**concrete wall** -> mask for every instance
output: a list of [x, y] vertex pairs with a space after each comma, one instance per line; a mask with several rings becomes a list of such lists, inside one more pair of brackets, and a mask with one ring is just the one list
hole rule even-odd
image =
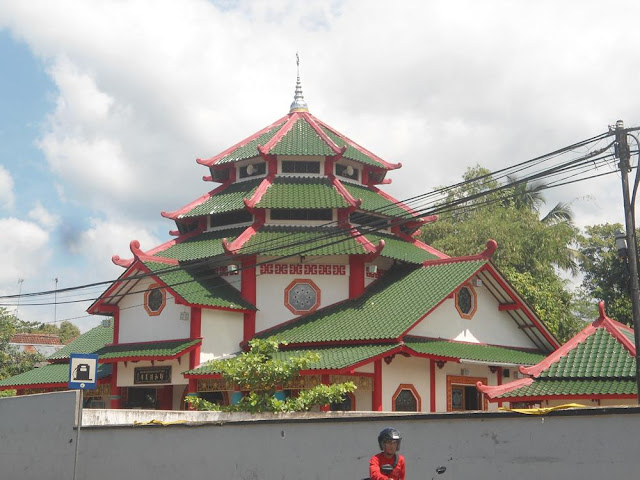
[[[393, 425], [403, 434], [402, 453], [407, 457], [407, 476], [408, 480], [437, 478], [441, 480], [478, 478], [485, 479], [565, 479], [636, 478], [640, 464], [635, 437], [640, 427], [640, 407], [609, 407], [555, 412], [546, 416], [527, 416], [510, 413], [422, 414], [365, 414], [359, 413], [300, 414], [278, 417], [192, 412], [85, 410], [85, 425], [81, 431], [78, 478], [95, 480], [120, 478], [153, 479], [199, 478], [233, 480], [314, 480], [361, 479], [367, 476], [368, 457], [377, 451], [376, 438], [380, 429]], [[0, 400], [0, 477], [4, 479], [71, 479], [74, 434], [72, 429], [74, 393], [64, 393]], [[163, 426], [132, 426], [134, 421], [146, 422], [154, 419], [168, 422], [186, 419], [190, 422]], [[437, 476], [434, 471], [439, 464], [448, 467], [444, 474]]]

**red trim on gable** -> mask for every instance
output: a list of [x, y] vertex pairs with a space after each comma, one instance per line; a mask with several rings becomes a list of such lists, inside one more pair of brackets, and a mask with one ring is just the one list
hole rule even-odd
[[397, 232], [396, 235], [401, 239], [412, 244], [417, 247], [432, 254], [437, 256], [441, 259], [450, 258], [449, 256], [442, 252], [436, 249], [431, 246], [426, 244], [415, 238], [401, 232]]
[[227, 254], [235, 255], [250, 238], [257, 234], [259, 230], [264, 224], [264, 218], [256, 218], [255, 222], [240, 234], [234, 241], [230, 242], [225, 238], [222, 241], [223, 248]]
[[[527, 377], [510, 382], [506, 384], [493, 386], [484, 385], [482, 382], [477, 382], [476, 387], [480, 392], [486, 395], [490, 399], [494, 398], [514, 390], [520, 388], [531, 385], [533, 382], [533, 378]], [[501, 401], [510, 401], [507, 399], [501, 399]]]
[[275, 175], [270, 173], [270, 174], [266, 176], [256, 189], [253, 196], [250, 198], [245, 198], [244, 201], [245, 205], [249, 208], [254, 208], [257, 203], [259, 203], [262, 197], [266, 192], [268, 188], [272, 185]]
[[198, 159], [195, 161], [199, 164], [210, 167], [218, 161], [236, 149], [241, 147], [255, 139], [261, 135], [267, 132], [276, 127], [284, 122], [288, 115], [287, 115], [277, 120], [270, 125], [260, 130], [252, 135], [241, 141], [217, 155], [208, 159]]
[[393, 164], [386, 161], [362, 147], [344, 135], [340, 133], [333, 128], [328, 125], [315, 117], [313, 115], [309, 114], [314, 120], [318, 124], [326, 128], [339, 137], [347, 144], [351, 146], [362, 153], [372, 158], [378, 162], [389, 170], [400, 169], [402, 165], [401, 163]]
[[137, 240], [132, 240], [130, 243], [130, 249], [132, 253], [137, 260], [143, 261], [150, 261], [158, 263], [163, 263], [169, 265], [177, 265], [179, 264], [178, 260], [160, 257], [154, 257], [148, 254], [141, 250], [140, 246], [140, 242]]
[[258, 152], [262, 155], [268, 155], [270, 150], [291, 130], [294, 124], [298, 121], [299, 117], [299, 113], [296, 112], [289, 114], [289, 117], [284, 124], [272, 138], [265, 144], [257, 147]]
[[203, 195], [186, 205], [172, 212], [168, 212], [162, 211], [161, 214], [164, 217], [172, 220], [176, 220], [178, 216], [183, 214], [191, 210], [196, 206], [201, 204], [208, 200], [213, 196], [218, 194], [227, 188], [232, 184], [231, 178], [230, 178], [209, 192]]
[[344, 186], [335, 176], [332, 172], [328, 177], [333, 186], [335, 187], [339, 194], [343, 196], [343, 197], [349, 204], [353, 208], [359, 208], [362, 202], [362, 199], [355, 199]]

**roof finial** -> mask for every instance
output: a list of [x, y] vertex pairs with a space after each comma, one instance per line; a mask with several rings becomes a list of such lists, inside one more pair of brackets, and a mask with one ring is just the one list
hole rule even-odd
[[294, 100], [290, 107], [290, 113], [303, 111], [308, 112], [308, 107], [303, 96], [300, 78], [299, 59], [299, 55], [300, 54], [296, 53], [297, 75], [297, 79], [295, 91]]

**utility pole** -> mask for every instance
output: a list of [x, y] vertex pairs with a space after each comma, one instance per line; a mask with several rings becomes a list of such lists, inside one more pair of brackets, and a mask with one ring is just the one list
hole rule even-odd
[[628, 174], [630, 170], [630, 153], [627, 141], [627, 133], [622, 120], [618, 120], [615, 127], [616, 145], [616, 155], [620, 160], [619, 166], [621, 174], [626, 232], [627, 254], [631, 285], [631, 297], [632, 305], [633, 325], [635, 341], [636, 382], [637, 388], [638, 402], [640, 405], [640, 285], [638, 273], [637, 252], [637, 245], [635, 223], [630, 202]]

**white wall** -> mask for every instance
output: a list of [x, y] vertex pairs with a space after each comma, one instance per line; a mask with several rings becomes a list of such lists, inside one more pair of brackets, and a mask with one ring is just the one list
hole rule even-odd
[[411, 384], [416, 390], [421, 400], [421, 407], [422, 411], [429, 411], [429, 360], [421, 358], [407, 358], [401, 355], [396, 355], [390, 363], [382, 362], [382, 382], [383, 386], [382, 407], [384, 411], [392, 411], [392, 398], [398, 388], [401, 384]]
[[148, 342], [152, 341], [180, 339], [188, 338], [190, 333], [190, 323], [187, 315], [185, 320], [180, 320], [181, 313], [190, 313], [190, 308], [183, 305], [176, 304], [173, 296], [165, 288], [166, 304], [160, 315], [150, 317], [144, 307], [144, 292], [150, 284], [155, 283], [152, 279], [144, 278], [136, 285], [135, 290], [143, 293], [127, 295], [119, 302], [120, 311], [119, 326], [119, 343]]
[[[336, 256], [332, 257], [323, 257], [322, 263], [313, 257], [306, 258], [302, 268], [309, 266], [338, 265], [344, 267], [344, 275], [319, 275], [305, 274], [303, 269], [303, 274], [273, 274], [257, 272], [257, 298], [256, 331], [260, 331], [299, 316], [291, 312], [285, 305], [285, 290], [295, 279], [311, 279], [321, 291], [319, 308], [341, 301], [348, 298], [349, 286], [349, 268], [347, 256], [341, 257]], [[278, 264], [300, 264], [297, 258], [295, 262], [280, 262], [268, 266], [275, 269]], [[260, 257], [257, 262], [261, 262], [271, 257]]]
[[519, 328], [507, 312], [498, 310], [498, 302], [485, 287], [473, 287], [477, 295], [477, 310], [471, 319], [462, 318], [455, 309], [455, 298], [448, 298], [410, 331], [410, 335], [449, 339], [468, 342], [528, 348], [537, 348]]
[[[189, 382], [183, 377], [182, 373], [189, 370], [189, 361], [188, 356], [183, 356], [180, 362], [177, 360], [155, 361], [153, 366], [149, 361], [127, 362], [122, 362], [118, 363], [118, 367], [117, 386], [122, 387], [128, 386], [145, 387], [156, 387], [168, 385], [185, 385]], [[171, 383], [151, 384], [140, 385], [134, 383], [134, 369], [141, 367], [150, 367], [152, 366], [160, 367], [171, 366]]]
[[239, 344], [242, 340], [243, 336], [243, 314], [233, 312], [217, 310], [202, 309], [201, 326], [202, 339], [200, 361], [202, 363], [222, 355], [234, 353], [240, 350]]
[[[401, 452], [407, 459], [407, 478], [448, 480], [469, 478], [534, 480], [545, 479], [635, 479], [640, 465], [635, 437], [640, 427], [640, 407], [559, 411], [542, 417], [500, 412], [461, 414], [371, 414], [318, 413], [277, 415], [222, 414], [213, 412], [179, 412], [108, 410], [85, 411], [79, 446], [78, 479], [105, 480], [134, 478], [138, 480], [172, 480], [178, 478], [196, 478], [238, 480], [362, 479], [368, 475], [368, 458], [378, 451], [376, 436], [386, 426], [398, 428], [403, 437]], [[3, 480], [69, 480], [72, 476], [75, 436], [73, 428], [74, 391], [0, 400], [0, 467]], [[134, 421], [144, 423], [152, 420], [188, 422], [162, 426], [133, 426]], [[441, 464], [448, 468], [443, 475], [437, 476], [434, 469]]]

